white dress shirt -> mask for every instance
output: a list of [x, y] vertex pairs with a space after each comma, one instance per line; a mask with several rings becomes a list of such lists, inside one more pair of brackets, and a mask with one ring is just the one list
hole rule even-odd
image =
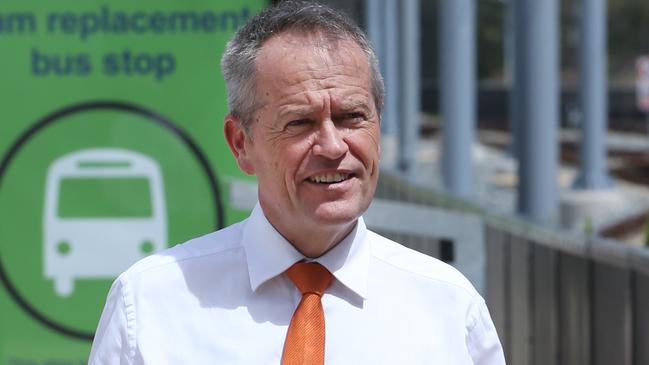
[[[279, 364], [289, 321], [302, 296], [283, 272], [304, 257], [273, 228], [258, 205], [247, 220], [145, 258], [118, 277], [110, 290], [92, 348], [89, 364], [175, 364]], [[326, 324], [325, 364], [471, 364], [492, 365], [505, 363], [501, 346], [484, 301], [467, 280], [451, 266], [395, 243], [368, 230], [361, 217], [350, 235], [327, 253], [315, 260], [325, 266], [336, 278], [322, 297]]]

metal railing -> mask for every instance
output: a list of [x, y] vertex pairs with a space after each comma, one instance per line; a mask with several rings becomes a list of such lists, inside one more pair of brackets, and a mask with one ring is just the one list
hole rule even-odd
[[[494, 214], [482, 208], [428, 189], [410, 184], [388, 172], [382, 174], [377, 191], [377, 198], [409, 202], [477, 215], [483, 220], [486, 258], [486, 299], [503, 345], [508, 363], [515, 365], [591, 365], [632, 365], [649, 364], [649, 250], [602, 239], [546, 230], [515, 218]], [[399, 242], [436, 256], [436, 251], [423, 246], [420, 238], [410, 241], [408, 235], [400, 235]]]
[[649, 364], [649, 254], [647, 250], [593, 237], [586, 238], [551, 232], [527, 232], [514, 224], [502, 222], [486, 223], [487, 301], [510, 363], [518, 365], [533, 364], [611, 364], [630, 365]]

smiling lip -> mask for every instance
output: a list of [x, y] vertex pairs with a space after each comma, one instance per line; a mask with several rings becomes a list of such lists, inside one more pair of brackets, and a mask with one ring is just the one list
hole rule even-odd
[[347, 180], [352, 177], [352, 174], [344, 172], [333, 172], [329, 173], [322, 173], [311, 176], [306, 180], [313, 183], [324, 184], [333, 184], [342, 182]]

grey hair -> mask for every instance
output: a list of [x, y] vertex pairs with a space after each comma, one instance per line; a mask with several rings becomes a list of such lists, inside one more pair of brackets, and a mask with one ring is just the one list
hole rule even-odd
[[256, 70], [255, 61], [264, 42], [272, 36], [283, 32], [296, 31], [306, 34], [314, 34], [321, 33], [329, 39], [348, 39], [354, 41], [366, 55], [369, 63], [372, 95], [379, 115], [383, 106], [384, 92], [384, 86], [377, 59], [374, 49], [362, 30], [344, 13], [321, 4], [310, 2], [288, 0], [267, 8], [253, 18], [237, 31], [232, 39], [228, 42], [221, 60], [221, 66], [228, 92], [228, 106], [231, 115], [239, 119], [247, 133], [249, 133], [254, 113], [259, 106], [257, 95], [255, 75]]

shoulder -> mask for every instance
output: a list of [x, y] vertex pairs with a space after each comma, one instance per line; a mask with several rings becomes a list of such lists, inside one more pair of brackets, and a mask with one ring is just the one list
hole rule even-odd
[[234, 255], [236, 251], [241, 249], [241, 237], [246, 221], [243, 221], [214, 232], [212, 232], [150, 255], [134, 264], [121, 275], [132, 278], [145, 275], [149, 272], [154, 272], [159, 273], [168, 270], [173, 270], [182, 265], [192, 265], [192, 263], [208, 259], [218, 260], [224, 258]]
[[394, 241], [368, 230], [368, 238], [371, 242], [372, 252], [372, 256], [376, 259], [409, 277], [422, 283], [444, 288], [466, 296], [473, 301], [482, 299], [479, 294], [467, 278], [454, 267], [433, 257], [427, 255], [406, 247]]

